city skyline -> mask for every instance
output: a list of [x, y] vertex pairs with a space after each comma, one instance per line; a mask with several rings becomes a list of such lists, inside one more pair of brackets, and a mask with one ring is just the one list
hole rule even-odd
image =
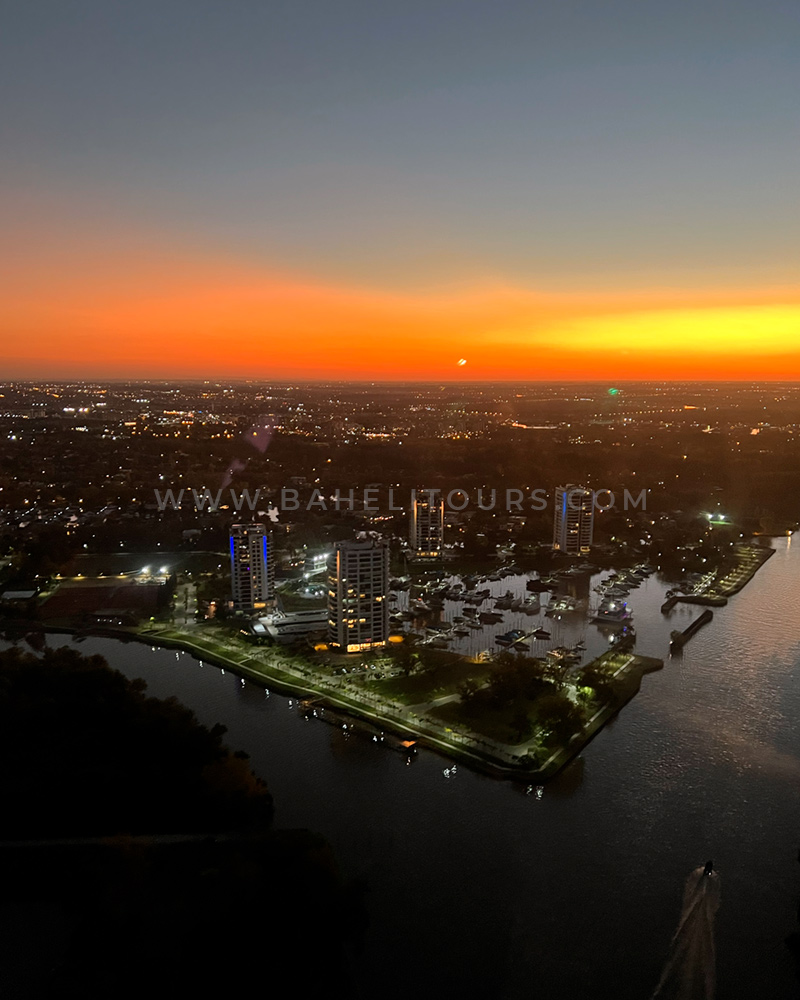
[[800, 567], [800, 278], [797, 177], [800, 154], [800, 10], [786, 0], [559, 0], [42, 0], [4, 3], [0, 44], [0, 770], [4, 945], [0, 976], [18, 996], [144, 996], [157, 983], [221, 997], [252, 971], [276, 991], [354, 1000], [447, 997], [745, 1000], [794, 996], [800, 976], [797, 867], [800, 820], [800, 657], [795, 606]]

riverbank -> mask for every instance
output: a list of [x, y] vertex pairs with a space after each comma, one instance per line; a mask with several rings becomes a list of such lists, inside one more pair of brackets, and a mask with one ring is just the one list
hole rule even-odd
[[219, 644], [179, 634], [143, 632], [136, 637], [141, 641], [187, 651], [221, 667], [230, 669], [246, 677], [269, 685], [285, 694], [315, 698], [317, 706], [346, 713], [357, 727], [360, 720], [400, 738], [411, 741], [492, 776], [539, 784], [552, 778], [569, 763], [638, 692], [644, 674], [663, 668], [663, 660], [629, 654], [614, 676], [614, 696], [594, 713], [584, 728], [565, 745], [558, 748], [542, 765], [531, 767], [524, 759], [519, 746], [488, 741], [473, 734], [460, 733], [426, 716], [412, 715], [406, 707], [375, 696], [368, 702], [322, 683], [305, 668], [286, 660], [262, 659], [268, 651], [261, 647], [256, 655], [220, 650]]
[[691, 604], [714, 607], [722, 607], [727, 604], [728, 598], [738, 593], [754, 576], [757, 572], [774, 554], [775, 550], [761, 546], [741, 544], [735, 547], [734, 554], [735, 563], [728, 571], [701, 594], [674, 594], [662, 605], [662, 610], [665, 614], [678, 603]]
[[754, 545], [746, 545], [742, 544], [735, 546], [734, 553], [736, 562], [734, 566], [709, 589], [708, 597], [721, 597], [728, 598], [738, 593], [753, 578], [756, 573], [776, 552], [773, 548]]
[[[450, 760], [421, 748], [411, 765], [364, 734], [351, 736], [287, 704], [285, 698], [208, 664], [201, 669], [194, 657], [136, 643], [88, 638], [74, 648], [101, 656], [131, 679], [144, 676], [154, 697], [176, 696], [206, 725], [225, 724], [230, 745], [243, 748], [275, 797], [281, 826], [319, 830], [330, 842], [346, 876], [367, 881], [371, 930], [360, 958], [355, 998], [370, 997], [384, 973], [400, 960], [404, 973], [386, 988], [390, 1000], [408, 992], [408, 982], [426, 982], [426, 989], [473, 997], [476, 982], [497, 982], [497, 956], [507, 956], [498, 990], [510, 1000], [523, 1000], [536, 980], [553, 1000], [582, 997], [587, 982], [613, 983], [621, 1000], [651, 996], [677, 918], [684, 878], [707, 857], [714, 857], [725, 881], [724, 918], [716, 923], [720, 994], [731, 1000], [793, 996], [794, 968], [782, 945], [794, 925], [794, 896], [786, 880], [795, 878], [800, 806], [797, 795], [800, 656], [791, 600], [800, 568], [800, 546], [778, 538], [776, 554], [731, 603], [732, 614], [721, 613], [688, 644], [685, 663], [666, 660], [670, 629], [686, 625], [698, 612], [684, 606], [679, 626], [659, 614], [664, 586], [654, 578], [632, 597], [638, 636], [636, 651], [665, 659], [665, 669], [643, 680], [641, 691], [579, 756], [547, 784], [542, 796], [526, 795], [524, 781], [494, 780], [469, 765], [445, 776]], [[595, 919], [598, 912], [614, 912], [614, 921]], [[758, 668], [758, 697], [753, 696], [754, 663]], [[53, 635], [48, 645], [71, 642]]]
[[599, 709], [586, 725], [574, 747], [568, 746], [560, 749], [547, 761], [541, 771], [541, 780], [551, 779], [584, 749], [599, 733], [634, 697], [640, 690], [643, 677], [647, 674], [661, 670], [665, 661], [656, 658], [631, 654], [623, 670], [616, 676], [617, 686], [613, 700]]
[[[407, 706], [392, 702], [364, 690], [361, 699], [331, 684], [337, 679], [325, 678], [326, 684], [306, 666], [283, 658], [271, 648], [255, 647], [236, 648], [234, 636], [224, 643], [218, 638], [199, 635], [195, 628], [191, 631], [147, 625], [138, 628], [107, 626], [80, 628], [37, 622], [17, 622], [8, 625], [19, 631], [51, 632], [82, 637], [100, 637], [183, 651], [211, 664], [289, 696], [314, 699], [315, 705], [347, 714], [356, 728], [360, 721], [375, 730], [430, 749], [450, 759], [492, 776], [530, 783], [542, 783], [552, 778], [567, 765], [638, 692], [644, 674], [663, 668], [663, 661], [627, 653], [613, 676], [613, 689], [607, 702], [598, 708], [585, 725], [543, 762], [532, 766], [524, 745], [505, 744], [483, 738], [475, 733], [459, 732], [433, 718], [411, 713]], [[588, 667], [604, 660], [601, 656]]]

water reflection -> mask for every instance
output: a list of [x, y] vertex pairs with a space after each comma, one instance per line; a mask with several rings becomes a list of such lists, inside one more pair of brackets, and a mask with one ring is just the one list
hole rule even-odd
[[[641, 691], [537, 800], [520, 789], [458, 767], [457, 780], [443, 778], [444, 758], [423, 751], [409, 768], [400, 754], [316, 720], [306, 724], [287, 700], [240, 679], [165, 650], [90, 638], [77, 649], [102, 655], [130, 677], [144, 676], [153, 696], [176, 696], [194, 710], [202, 723], [227, 725], [229, 745], [245, 750], [275, 797], [279, 824], [317, 829], [329, 839], [342, 871], [370, 883], [371, 931], [356, 964], [360, 997], [374, 996], [377, 982], [384, 1000], [445, 992], [471, 998], [489, 993], [510, 1000], [527, 1000], [533, 989], [553, 1000], [608, 994], [619, 1000], [642, 1000], [657, 983], [680, 903], [679, 889], [689, 869], [711, 856], [725, 878], [725, 901], [717, 927], [719, 996], [734, 1000], [794, 996], [793, 974], [782, 944], [791, 929], [800, 811], [800, 649], [795, 606], [800, 567], [800, 547], [778, 538], [775, 556], [662, 671], [645, 677]], [[628, 598], [635, 615], [638, 652], [665, 658], [671, 629], [685, 627], [699, 609], [679, 606], [663, 616], [664, 583], [652, 576]], [[606, 642], [596, 627], [580, 621], [558, 623], [560, 643], [585, 635], [589, 656]], [[525, 577], [493, 583], [493, 591], [522, 593]], [[484, 648], [496, 629], [464, 641]], [[507, 612], [501, 631], [518, 625]], [[64, 645], [66, 637], [50, 636], [50, 645]]]
[[579, 791], [583, 783], [585, 774], [585, 760], [583, 754], [574, 760], [552, 780], [546, 785], [546, 794], [549, 799], [567, 798]]

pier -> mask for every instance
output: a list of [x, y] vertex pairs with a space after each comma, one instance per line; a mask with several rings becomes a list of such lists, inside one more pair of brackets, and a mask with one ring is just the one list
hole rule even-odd
[[713, 612], [708, 608], [683, 631], [673, 631], [671, 634], [671, 640], [670, 647], [671, 651], [682, 648], [694, 634], [713, 619]]

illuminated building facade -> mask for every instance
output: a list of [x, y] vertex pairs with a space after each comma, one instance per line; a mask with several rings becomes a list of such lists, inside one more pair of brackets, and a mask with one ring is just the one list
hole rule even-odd
[[444, 502], [442, 497], [436, 498], [433, 491], [421, 490], [413, 498], [410, 516], [410, 526], [409, 541], [414, 559], [440, 559], [443, 555], [444, 525]]
[[327, 564], [328, 576], [328, 640], [331, 647], [343, 652], [356, 652], [386, 645], [389, 632], [388, 609], [389, 551], [388, 542], [379, 537], [360, 537], [353, 540], [337, 542]]
[[553, 549], [569, 555], [578, 555], [589, 552], [593, 541], [594, 499], [592, 491], [584, 487], [570, 485], [556, 488], [553, 545]]
[[263, 523], [244, 523], [232, 525], [230, 533], [231, 580], [232, 588], [232, 607], [238, 610], [248, 610], [265, 608], [274, 601], [274, 560], [272, 550], [272, 537]]

